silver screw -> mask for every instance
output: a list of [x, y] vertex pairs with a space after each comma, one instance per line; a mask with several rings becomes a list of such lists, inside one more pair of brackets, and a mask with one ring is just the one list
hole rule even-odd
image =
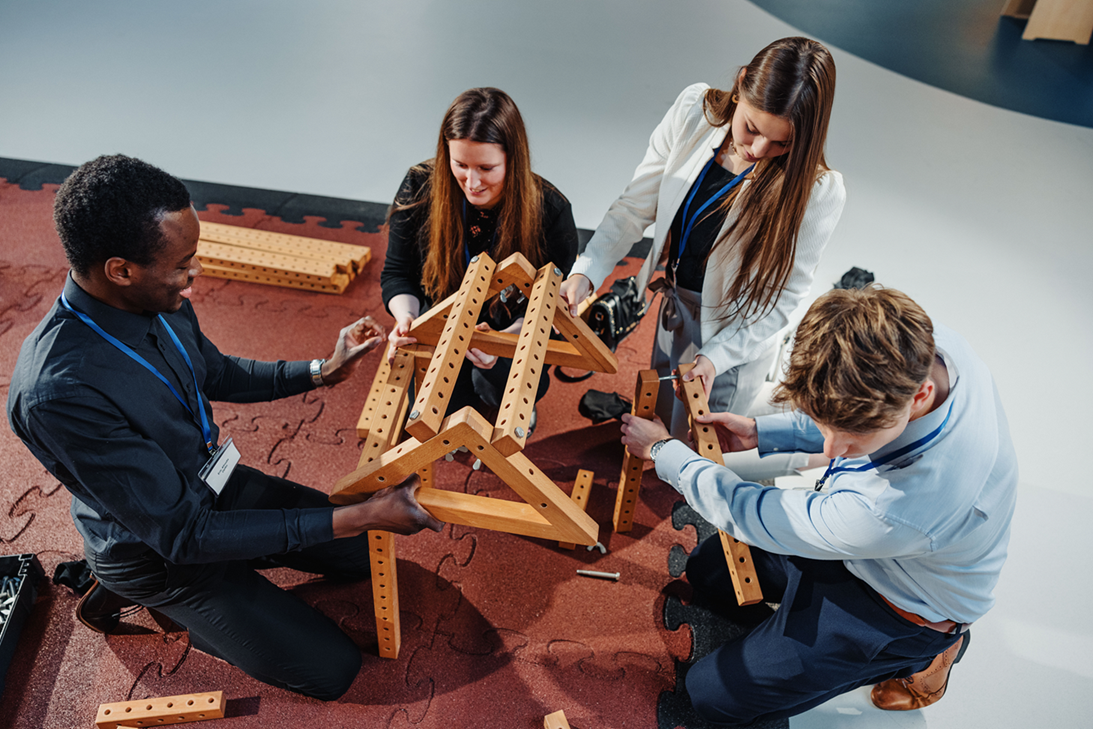
[[524, 430], [520, 427], [516, 427], [515, 429], [515, 433], [518, 438], [522, 438], [526, 435], [525, 434]]
[[555, 267], [554, 270], [555, 275], [562, 275], [562, 271], [557, 267]]
[[472, 467], [473, 470], [478, 471], [481, 467], [482, 463], [480, 459], [476, 459]]
[[470, 259], [470, 262], [473, 263], [477, 262], [479, 260], [479, 256], [476, 255]]
[[409, 418], [411, 420], [416, 419], [418, 418], [420, 414], [418, 410], [414, 410], [410, 413]]
[[620, 573], [616, 572], [612, 573], [588, 570], [582, 570], [578, 569], [576, 574], [583, 576], [618, 581], [620, 577]]

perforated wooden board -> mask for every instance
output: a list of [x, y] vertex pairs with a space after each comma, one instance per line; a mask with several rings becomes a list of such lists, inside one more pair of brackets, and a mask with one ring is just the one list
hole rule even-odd
[[[621, 469], [612, 526], [616, 532], [624, 533], [631, 530], [644, 470], [644, 461], [633, 455], [626, 447]], [[657, 370], [639, 370], [636, 382], [635, 393], [631, 414], [651, 421], [655, 416], [654, 409], [660, 385]]]
[[328, 261], [337, 265], [340, 270], [352, 276], [361, 271], [371, 258], [370, 248], [362, 246], [274, 232], [206, 222], [201, 222], [200, 240], [245, 248], [249, 248], [298, 257]]
[[100, 704], [95, 721], [97, 729], [115, 729], [119, 727], [141, 727], [167, 725], [221, 718], [224, 716], [223, 691], [208, 692]]

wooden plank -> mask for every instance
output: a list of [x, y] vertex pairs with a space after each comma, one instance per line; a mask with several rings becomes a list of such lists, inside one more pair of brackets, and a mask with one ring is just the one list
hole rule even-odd
[[275, 232], [206, 222], [201, 222], [200, 239], [218, 243], [328, 261], [336, 264], [340, 270], [353, 276], [361, 271], [371, 258], [370, 247]]
[[528, 306], [498, 413], [497, 420], [491, 440], [495, 448], [506, 456], [522, 450], [525, 444], [538, 389], [545, 367], [544, 357], [558, 301], [558, 291], [561, 281], [561, 271], [551, 263], [541, 268], [528, 298]]
[[[358, 465], [364, 465], [388, 450], [397, 443], [402, 433], [402, 426], [408, 404], [408, 390], [413, 369], [413, 357], [401, 352], [397, 352], [393, 361], [386, 369], [386, 379], [374, 404], [370, 398], [364, 409], [372, 408], [368, 431], [362, 449]], [[384, 368], [382, 364], [376, 379]]]
[[599, 339], [582, 318], [572, 316], [569, 312], [568, 307], [563, 305], [559, 307], [553, 323], [562, 335], [586, 358], [586, 368], [614, 375], [618, 370], [618, 361], [616, 355]]
[[482, 528], [530, 537], [546, 539], [559, 539], [561, 532], [527, 503], [435, 489], [419, 489], [417, 496], [419, 503], [434, 516], [444, 522], [477, 528]]
[[221, 267], [243, 269], [286, 278], [298, 278], [302, 280], [328, 281], [339, 272], [335, 264], [331, 262], [232, 246], [199, 240], [197, 256], [202, 263], [208, 262]]
[[[693, 363], [680, 364], [678, 369], [691, 429], [697, 453], [723, 466], [723, 455], [713, 425], [697, 423], [694, 417], [709, 413], [709, 405], [700, 379], [696, 378], [688, 382], [682, 380], [682, 376], [694, 368]], [[740, 605], [750, 605], [762, 601], [762, 592], [748, 545], [719, 530], [719, 534], [736, 595]]]
[[[644, 470], [644, 460], [632, 455], [626, 447], [620, 476], [613, 519], [613, 527], [616, 532], [625, 533], [631, 530]], [[631, 414], [651, 421], [655, 416], [655, 406], [660, 384], [656, 370], [639, 370], [636, 382], [635, 394], [632, 404]]]
[[445, 416], [452, 392], [482, 306], [485, 302], [490, 279], [496, 264], [487, 254], [473, 257], [467, 269], [456, 300], [444, 330], [438, 342], [423, 383], [418, 392], [405, 429], [418, 440], [426, 440], [436, 435]]
[[[509, 358], [516, 352], [519, 334], [492, 330], [486, 332], [474, 331], [470, 346], [490, 355]], [[569, 342], [551, 339], [548, 343], [544, 359], [545, 364], [588, 369], [588, 358]], [[405, 346], [399, 349], [419, 355], [424, 355], [435, 351], [431, 345], [419, 343]]]
[[[588, 496], [594, 477], [594, 472], [587, 470], [581, 468], [578, 472], [571, 495], [571, 500], [583, 511], [587, 512], [587, 506]], [[575, 542], [559, 542], [559, 547], [570, 550], [575, 549]]]
[[394, 537], [392, 533], [384, 531], [369, 531], [368, 536], [371, 576], [379, 653], [380, 657], [391, 659], [397, 658], [401, 647], [401, 635]]
[[220, 278], [246, 281], [256, 283], [286, 287], [333, 294], [342, 294], [349, 283], [349, 277], [344, 274], [335, 274], [325, 281], [263, 273], [248, 269], [225, 267], [202, 259], [204, 274], [212, 278]]
[[95, 722], [98, 729], [117, 729], [117, 727], [136, 727], [177, 724], [224, 717], [223, 691], [215, 691], [101, 704], [98, 709]]
[[387, 381], [390, 374], [391, 368], [387, 355], [391, 345], [385, 345], [380, 362], [374, 377], [356, 426], [357, 437], [363, 440], [367, 439], [373, 415], [382, 395], [386, 391]]
[[1038, 0], [1029, 15], [1028, 23], [1022, 36], [1024, 40], [1044, 39], [1070, 41], [1083, 45], [1088, 45], [1093, 37], [1093, 0]]
[[1007, 0], [1001, 12], [1001, 16], [1008, 16], [1023, 19], [1027, 19], [1038, 0]]
[[[470, 414], [477, 416], [476, 423], [483, 420], [471, 407], [465, 407], [445, 420], [442, 428], [443, 434], [423, 442], [409, 438], [339, 479], [335, 484], [329, 497], [331, 502], [337, 504], [349, 504], [365, 500], [369, 494], [386, 487], [399, 484], [412, 474], [422, 469], [464, 443]], [[487, 436], [492, 433], [492, 426], [488, 426]]]
[[567, 720], [563, 710], [560, 710], [548, 715], [544, 719], [544, 729], [570, 729], [570, 725]]

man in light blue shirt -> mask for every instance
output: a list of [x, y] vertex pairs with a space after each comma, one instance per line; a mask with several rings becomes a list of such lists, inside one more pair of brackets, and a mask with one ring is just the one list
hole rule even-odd
[[884, 710], [918, 709], [943, 696], [952, 664], [959, 660], [971, 640], [967, 627], [993, 606], [993, 590], [1005, 559], [1016, 495], [1017, 465], [1006, 419], [991, 373], [959, 334], [933, 323], [915, 302], [896, 290], [878, 288], [830, 291], [813, 304], [799, 326], [787, 375], [773, 398], [795, 410], [754, 420], [722, 412], [699, 419], [714, 424], [725, 452], [758, 448], [760, 453], [821, 451], [832, 461], [814, 490], [784, 490], [745, 481], [672, 439], [660, 423], [624, 416], [623, 441], [635, 455], [654, 460], [658, 476], [680, 491], [695, 510], [716, 526], [750, 545], [765, 600], [781, 604], [773, 613], [764, 606], [738, 607], [717, 536], [705, 542], [688, 558], [687, 575], [698, 599], [745, 622], [759, 622], [752, 631], [697, 662], [687, 676], [687, 689], [698, 713], [718, 726], [796, 715], [852, 688], [873, 684], [872, 702]]

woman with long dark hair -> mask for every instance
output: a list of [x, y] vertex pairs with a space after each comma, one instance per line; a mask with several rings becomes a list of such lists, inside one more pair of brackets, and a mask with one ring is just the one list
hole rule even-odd
[[[645, 156], [626, 189], [609, 210], [560, 291], [572, 309], [602, 283], [652, 222], [657, 224], [651, 250], [638, 280], [646, 283], [662, 261], [667, 273], [650, 288], [663, 293], [652, 365], [664, 376], [683, 362], [695, 362], [692, 376], [701, 378], [713, 411], [747, 412], [760, 388], [777, 352], [777, 336], [811, 285], [814, 270], [842, 211], [846, 196], [841, 175], [826, 166], [824, 147], [835, 88], [835, 65], [827, 48], [807, 38], [786, 38], [770, 44], [738, 73], [730, 90], [717, 90], [700, 83], [685, 88], [653, 133]], [[677, 437], [687, 431], [686, 409], [663, 387], [656, 412]]]
[[[450, 105], [442, 121], [435, 158], [412, 167], [404, 178], [389, 216], [388, 248], [381, 283], [384, 304], [396, 321], [389, 338], [391, 357], [395, 349], [417, 341], [408, 334], [413, 320], [420, 314], [458, 289], [471, 258], [483, 252], [498, 262], [519, 251], [537, 268], [551, 261], [567, 275], [577, 255], [577, 236], [570, 203], [555, 187], [532, 171], [527, 136], [519, 110], [508, 95], [496, 88], [477, 88], [465, 91]], [[449, 404], [449, 414], [469, 404], [489, 415], [498, 404], [512, 361], [469, 348]], [[520, 328], [527, 301], [497, 297], [483, 308], [478, 327], [517, 332]], [[536, 399], [542, 398], [550, 381], [544, 370]]]

